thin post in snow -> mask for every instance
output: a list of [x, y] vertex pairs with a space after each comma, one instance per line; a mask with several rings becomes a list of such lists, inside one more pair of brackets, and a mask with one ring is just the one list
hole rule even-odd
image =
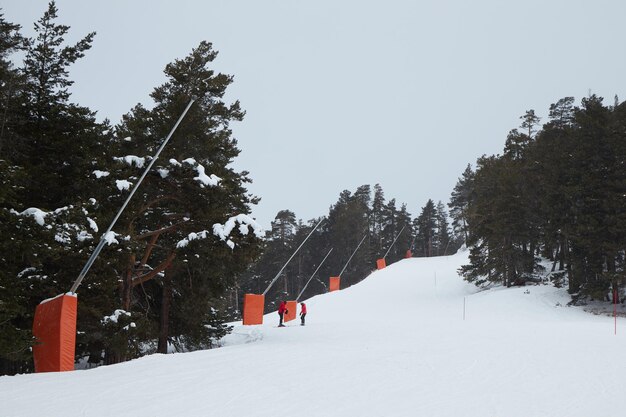
[[614, 335], [616, 335], [617, 327], [617, 289], [614, 289], [613, 299], [614, 305]]
[[75, 293], [77, 289], [93, 264], [106, 243], [105, 237], [109, 234], [122, 213], [137, 190], [145, 177], [176, 130], [192, 105], [195, 101], [195, 99], [191, 99], [187, 106], [180, 116], [170, 132], [159, 148], [130, 193], [108, 228], [106, 232], [102, 235], [99, 243], [70, 289], [70, 293]]
[[278, 278], [282, 272], [288, 264], [302, 247], [309, 238], [313, 233], [324, 221], [324, 219], [323, 219], [318, 222], [318, 223], [294, 252], [291, 256], [279, 271], [276, 275], [262, 294], [262, 295], [266, 295], [266, 294]]

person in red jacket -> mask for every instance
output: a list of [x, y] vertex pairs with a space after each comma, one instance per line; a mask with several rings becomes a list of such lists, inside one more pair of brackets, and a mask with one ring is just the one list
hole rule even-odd
[[279, 306], [278, 313], [280, 318], [279, 321], [279, 326], [277, 327], [285, 327], [283, 323], [283, 318], [284, 314], [287, 314], [288, 312], [286, 305], [286, 301], [282, 301]]
[[303, 302], [301, 302], [301, 311], [300, 315], [301, 319], [301, 326], [304, 326], [305, 324], [305, 317], [307, 313], [307, 311], [306, 304]]

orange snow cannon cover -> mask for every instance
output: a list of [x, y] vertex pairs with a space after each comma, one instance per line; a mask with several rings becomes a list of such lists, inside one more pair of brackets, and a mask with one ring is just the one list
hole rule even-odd
[[76, 336], [77, 304], [77, 296], [64, 294], [54, 298], [42, 301], [36, 308], [33, 325], [33, 334], [37, 340], [33, 348], [35, 372], [50, 372], [73, 371], [74, 367]]
[[284, 316], [284, 322], [287, 322], [295, 319], [297, 314], [296, 309], [297, 311], [297, 302], [295, 301], [287, 301], [286, 303], [286, 307], [288, 312]]
[[386, 266], [386, 262], [384, 258], [382, 258], [377, 260], [377, 269], [380, 270], [385, 268]]
[[263, 324], [264, 304], [264, 295], [252, 294], [244, 294], [243, 311], [243, 325], [256, 325]]
[[340, 290], [340, 277], [330, 277], [329, 284], [329, 292], [337, 291]]
[[407, 250], [406, 253], [405, 258], [411, 258], [412, 256], [412, 252], [411, 250]]

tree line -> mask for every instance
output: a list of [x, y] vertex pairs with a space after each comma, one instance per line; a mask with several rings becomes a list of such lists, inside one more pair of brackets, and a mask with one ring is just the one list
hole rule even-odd
[[[295, 213], [287, 209], [278, 212], [263, 243], [262, 255], [241, 278], [239, 284], [231, 294], [231, 309], [236, 317], [241, 307], [241, 298], [244, 293], [262, 294], [283, 265], [320, 220], [324, 220], [278, 278], [265, 297], [266, 311], [271, 311], [283, 300], [295, 300], [331, 248], [334, 250], [306, 288], [300, 299], [305, 299], [328, 291], [329, 277], [338, 276], [345, 266], [345, 271], [341, 276], [341, 288], [345, 288], [364, 280], [376, 267], [376, 261], [387, 253], [386, 262], [390, 264], [406, 257], [408, 249], [414, 257], [442, 256], [455, 253], [463, 241], [461, 236], [449, 226], [446, 205], [428, 200], [417, 217], [413, 218], [407, 210], [406, 204], [398, 204], [395, 197], [387, 201], [382, 187], [377, 183], [373, 188], [369, 185], [362, 185], [353, 192], [346, 190], [341, 192], [337, 201], [330, 207], [327, 215], [307, 221], [298, 220]], [[350, 261], [351, 256], [363, 238], [365, 239]]]
[[626, 249], [626, 105], [615, 98], [613, 105], [605, 105], [601, 97], [590, 95], [575, 106], [573, 97], [565, 97], [550, 106], [548, 121], [542, 125], [533, 109], [522, 115], [520, 128], [512, 130], [507, 136], [502, 155], [484, 156], [478, 159], [475, 171], [468, 166], [453, 191], [450, 206], [455, 225], [463, 232], [470, 250], [469, 264], [462, 267], [460, 272], [468, 281], [483, 285], [495, 283], [511, 286], [548, 278], [557, 285], [565, 285], [576, 303], [590, 299], [610, 301], [612, 292], [619, 290], [619, 298], [623, 299], [625, 253]]

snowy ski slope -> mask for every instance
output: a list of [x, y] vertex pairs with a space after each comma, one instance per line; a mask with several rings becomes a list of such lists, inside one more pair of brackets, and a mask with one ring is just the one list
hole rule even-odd
[[[464, 283], [455, 272], [466, 260], [466, 252], [448, 257], [404, 260], [374, 273], [358, 285], [308, 300], [307, 326], [301, 328], [296, 321], [288, 323], [286, 328], [276, 328], [278, 315], [267, 314], [264, 326], [236, 327], [221, 349], [174, 355], [154, 355], [118, 365], [67, 373], [0, 377], [0, 417], [213, 416], [359, 416], [391, 416], [518, 417], [546, 416], [581, 417], [626, 415], [621, 400], [625, 388], [626, 354], [626, 325], [619, 319], [617, 337], [613, 333], [613, 318], [588, 314], [576, 308], [564, 307], [568, 299], [564, 291], [548, 287], [501, 289], [478, 292], [474, 286]], [[467, 313], [463, 320], [464, 299]]]

